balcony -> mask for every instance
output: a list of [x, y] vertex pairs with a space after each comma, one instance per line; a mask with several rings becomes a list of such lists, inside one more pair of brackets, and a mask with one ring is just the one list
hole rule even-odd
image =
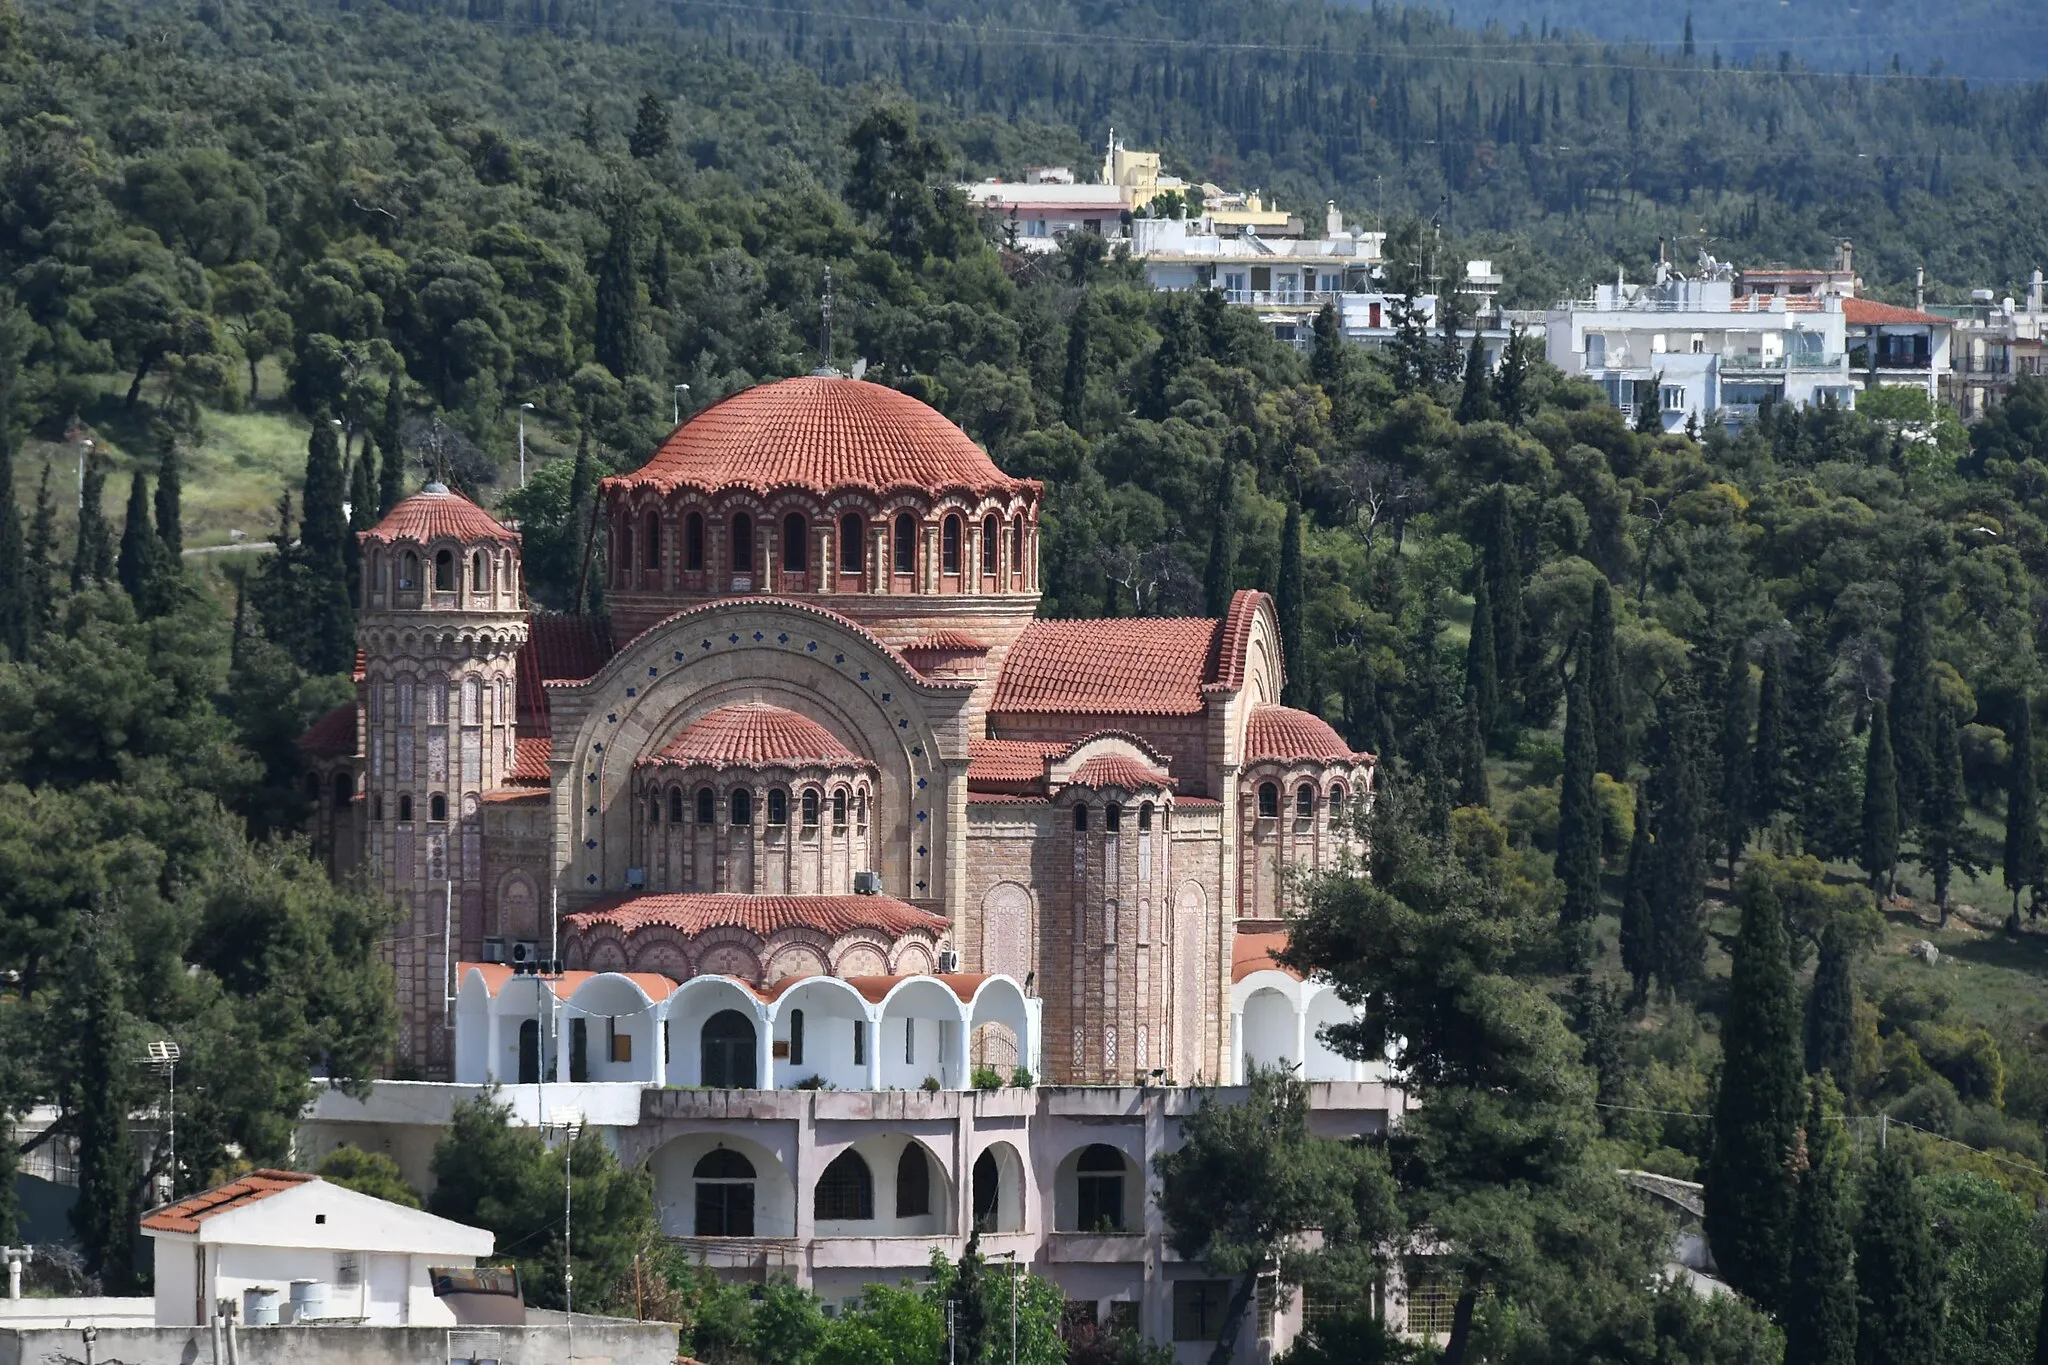
[[1769, 355], [1753, 352], [1722, 352], [1720, 366], [1721, 372], [1769, 373], [1841, 371], [1847, 358], [1844, 353], [1810, 353], [1802, 355]]
[[1143, 1234], [1136, 1231], [1098, 1233], [1056, 1232], [1051, 1235], [1048, 1260], [1060, 1264], [1118, 1264], [1144, 1261], [1148, 1243]]
[[669, 1243], [694, 1263], [741, 1278], [767, 1280], [780, 1275], [794, 1276], [804, 1261], [803, 1242], [794, 1238], [728, 1238], [687, 1236], [668, 1238]]
[[1284, 307], [1319, 308], [1327, 303], [1335, 303], [1341, 295], [1335, 291], [1313, 290], [1281, 290], [1225, 289], [1220, 291], [1227, 302], [1258, 307]]

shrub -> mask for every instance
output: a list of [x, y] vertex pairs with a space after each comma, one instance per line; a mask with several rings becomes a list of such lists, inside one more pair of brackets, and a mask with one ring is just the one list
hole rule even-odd
[[921, 1086], [922, 1090], [927, 1093], [938, 1093], [942, 1088], [940, 1081], [937, 1077], [928, 1075], [923, 1080]]
[[1013, 1088], [1031, 1088], [1035, 1083], [1035, 1079], [1029, 1069], [1020, 1065], [1013, 1069], [1009, 1083]]
[[971, 1075], [971, 1084], [973, 1089], [983, 1091], [999, 1090], [1003, 1085], [1003, 1079], [999, 1070], [992, 1066], [982, 1065], [974, 1068]]

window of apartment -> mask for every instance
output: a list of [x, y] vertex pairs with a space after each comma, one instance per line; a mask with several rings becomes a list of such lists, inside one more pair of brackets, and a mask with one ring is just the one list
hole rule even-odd
[[1177, 1342], [1215, 1342], [1222, 1333], [1232, 1285], [1229, 1280], [1180, 1280], [1173, 1283], [1173, 1339]]
[[1077, 1226], [1080, 1231], [1122, 1231], [1124, 1227], [1124, 1194], [1126, 1167], [1122, 1153], [1107, 1144], [1094, 1144], [1083, 1151], [1076, 1165], [1077, 1201]]
[[855, 1020], [852, 1027], [853, 1055], [853, 1065], [864, 1066], [866, 1062], [866, 1046], [867, 1026], [865, 1021]]
[[1683, 386], [1666, 384], [1660, 387], [1660, 404], [1663, 411], [1682, 411], [1687, 407], [1686, 391]]
[[825, 1168], [814, 1191], [814, 1218], [822, 1221], [874, 1219], [873, 1181], [870, 1169], [859, 1153], [849, 1150], [843, 1152]]
[[915, 1018], [908, 1017], [904, 1020], [905, 1040], [905, 1065], [915, 1065], [916, 1059], [916, 1039]]
[[1411, 1265], [1407, 1291], [1407, 1328], [1410, 1334], [1424, 1336], [1447, 1336], [1452, 1328], [1459, 1288], [1455, 1278], [1421, 1265]]

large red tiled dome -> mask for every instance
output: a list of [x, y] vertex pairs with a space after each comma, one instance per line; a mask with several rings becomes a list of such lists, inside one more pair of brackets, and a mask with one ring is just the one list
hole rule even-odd
[[1259, 704], [1252, 709], [1246, 735], [1245, 758], [1248, 763], [1262, 760], [1307, 761], [1347, 764], [1367, 760], [1369, 755], [1354, 752], [1328, 723], [1310, 713], [1273, 704]]
[[438, 483], [429, 483], [420, 491], [400, 501], [374, 527], [363, 533], [365, 539], [382, 542], [407, 541], [423, 544], [448, 537], [465, 542], [498, 541], [517, 544], [518, 535], [472, 501]]
[[719, 708], [691, 723], [660, 751], [656, 761], [682, 766], [745, 767], [749, 768], [860, 765], [864, 762], [819, 723], [789, 710], [764, 704], [750, 703]]
[[1035, 488], [1035, 484], [1003, 475], [981, 448], [938, 412], [914, 398], [879, 385], [844, 377], [825, 375], [794, 378], [743, 390], [709, 407], [676, 430], [638, 471], [606, 481], [608, 486], [696, 489], [705, 493], [740, 487], [761, 493], [793, 487], [823, 494], [848, 487], [879, 493], [905, 488], [929, 492], [961, 490], [977, 495]]

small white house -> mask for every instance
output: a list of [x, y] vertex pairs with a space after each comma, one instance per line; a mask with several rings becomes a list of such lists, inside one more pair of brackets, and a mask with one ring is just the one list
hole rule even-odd
[[247, 1289], [273, 1288], [281, 1306], [291, 1303], [293, 1281], [310, 1281], [311, 1299], [324, 1304], [320, 1316], [385, 1325], [455, 1326], [455, 1317], [432, 1293], [428, 1268], [470, 1268], [493, 1252], [494, 1234], [351, 1190], [304, 1173], [259, 1169], [226, 1184], [155, 1211], [142, 1220], [142, 1231], [154, 1240], [156, 1326], [205, 1326], [220, 1300], [232, 1300], [239, 1314]]

